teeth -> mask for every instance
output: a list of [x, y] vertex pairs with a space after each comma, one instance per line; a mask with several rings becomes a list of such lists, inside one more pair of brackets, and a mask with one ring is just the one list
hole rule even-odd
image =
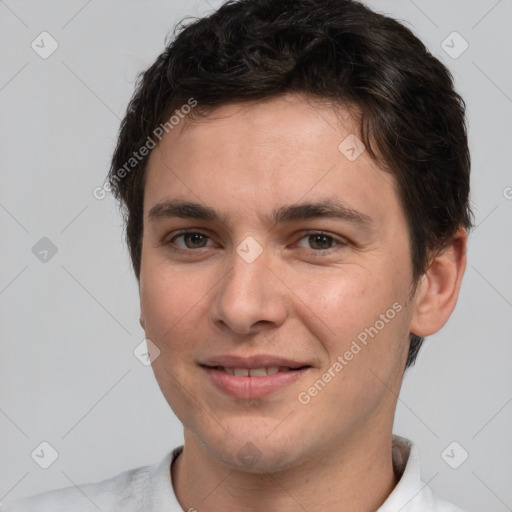
[[283, 372], [290, 371], [290, 368], [286, 367], [276, 367], [258, 368], [250, 369], [244, 368], [240, 368], [218, 367], [227, 373], [239, 377], [249, 377], [247, 376], [256, 377], [263, 377], [269, 375], [273, 375], [279, 372]]
[[252, 377], [262, 377], [267, 375], [267, 372], [265, 368], [260, 368], [256, 369], [249, 369], [249, 375]]

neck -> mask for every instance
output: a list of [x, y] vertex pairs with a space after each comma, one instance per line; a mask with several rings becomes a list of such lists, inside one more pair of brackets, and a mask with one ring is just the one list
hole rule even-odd
[[239, 510], [241, 503], [246, 512], [266, 512], [273, 509], [282, 512], [295, 512], [302, 509], [313, 512], [337, 509], [370, 512], [377, 510], [387, 498], [397, 484], [392, 462], [392, 436], [391, 429], [385, 434], [362, 436], [359, 431], [354, 439], [347, 440], [311, 458], [286, 470], [264, 473], [252, 473], [227, 466], [207, 452], [194, 435], [186, 430], [183, 452], [172, 467], [172, 479], [177, 498], [184, 510], [197, 510], [203, 512], [215, 512], [219, 510]]

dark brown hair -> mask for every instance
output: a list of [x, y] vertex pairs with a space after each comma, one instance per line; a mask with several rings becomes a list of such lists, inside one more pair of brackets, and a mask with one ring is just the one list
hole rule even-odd
[[[109, 175], [109, 187], [122, 206], [126, 225], [126, 237], [136, 277], [140, 274], [143, 214], [144, 179], [147, 156], [128, 168], [126, 164], [140, 148], [150, 141], [156, 144], [155, 129], [167, 122], [174, 111], [194, 99], [198, 104], [189, 115], [196, 116], [231, 102], [265, 99], [288, 93], [301, 93], [336, 104], [354, 106], [359, 113], [360, 136], [369, 153], [382, 168], [394, 175], [409, 227], [414, 284], [427, 269], [430, 256], [448, 243], [459, 227], [471, 228], [472, 216], [469, 203], [470, 161], [466, 130], [464, 100], [455, 92], [451, 74], [441, 62], [432, 56], [419, 39], [405, 26], [352, 0], [240, 0], [227, 2], [209, 16], [178, 25], [173, 38], [151, 67], [141, 75], [122, 124]], [[407, 366], [413, 364], [423, 339], [412, 333]]]

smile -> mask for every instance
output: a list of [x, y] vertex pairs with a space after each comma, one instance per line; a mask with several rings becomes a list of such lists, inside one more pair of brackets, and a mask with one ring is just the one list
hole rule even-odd
[[276, 374], [280, 372], [286, 372], [296, 370], [289, 367], [283, 366], [276, 366], [257, 368], [239, 368], [229, 367], [215, 366], [214, 369], [225, 372], [230, 375], [233, 375], [239, 377], [263, 377]]
[[297, 368], [292, 368], [284, 366], [277, 366], [254, 368], [234, 367], [214, 366], [216, 367], [202, 366], [211, 383], [223, 394], [233, 398], [244, 399], [256, 399], [265, 397], [289, 386], [304, 376], [305, 373], [312, 369], [309, 365]]

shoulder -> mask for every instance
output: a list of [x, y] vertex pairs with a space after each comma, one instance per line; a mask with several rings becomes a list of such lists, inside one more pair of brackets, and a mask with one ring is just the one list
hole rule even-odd
[[104, 512], [112, 512], [121, 510], [128, 512], [141, 510], [148, 499], [148, 493], [150, 493], [150, 480], [151, 466], [145, 466], [126, 471], [106, 480], [100, 482], [68, 487], [50, 491], [35, 495], [1, 508], [1, 512], [96, 512], [100, 510]]

